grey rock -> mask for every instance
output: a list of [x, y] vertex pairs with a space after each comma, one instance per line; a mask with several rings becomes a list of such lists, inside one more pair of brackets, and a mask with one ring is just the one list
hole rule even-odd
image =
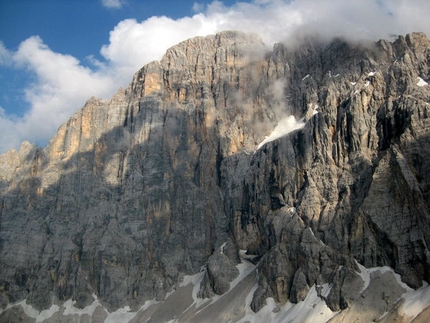
[[[418, 86], [418, 77], [428, 82], [430, 42], [423, 33], [414, 33], [390, 42], [384, 40], [371, 44], [352, 44], [339, 39], [326, 43], [311, 38], [294, 49], [279, 43], [269, 52], [257, 36], [234, 32], [223, 32], [216, 35], [191, 39], [169, 49], [161, 61], [148, 64], [136, 73], [130, 85], [108, 100], [92, 98], [61, 127], [44, 149], [24, 142], [19, 151], [12, 150], [0, 156], [0, 298], [2, 306], [25, 299], [39, 310], [72, 298], [80, 308], [89, 305], [94, 293], [110, 311], [128, 305], [134, 310], [150, 299], [163, 300], [184, 275], [198, 273], [204, 266], [205, 274], [200, 296], [225, 293], [237, 275], [238, 249], [246, 250], [258, 263], [257, 287], [250, 307], [257, 312], [271, 296], [279, 303], [302, 301], [310, 287], [332, 284], [330, 295], [322, 295], [332, 310], [345, 309], [355, 302], [353, 290], [358, 289], [355, 260], [367, 267], [390, 265], [410, 287], [418, 288], [423, 280], [430, 282], [429, 246], [430, 174], [430, 115], [428, 86]], [[306, 120], [305, 127], [256, 148], [283, 118], [290, 115]]]
[[224, 253], [220, 252], [214, 252], [209, 258], [207, 262], [205, 274], [202, 284], [202, 287], [198, 295], [203, 298], [207, 298], [212, 296], [215, 294], [221, 295], [227, 292], [230, 288], [230, 284], [239, 274], [239, 270], [235, 266], [236, 264], [229, 259]]

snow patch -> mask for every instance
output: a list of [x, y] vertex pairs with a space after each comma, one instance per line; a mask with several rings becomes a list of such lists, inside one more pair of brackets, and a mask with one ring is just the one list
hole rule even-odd
[[418, 77], [418, 81], [416, 85], [422, 87], [427, 85], [429, 84], [422, 79], [423, 78]]
[[290, 212], [290, 218], [294, 216], [297, 212], [297, 211], [296, 207], [291, 207], [287, 210]]
[[302, 81], [303, 81], [310, 77], [310, 76], [308, 73], [303, 79], [302, 77]]
[[365, 86], [366, 87], [368, 87], [370, 85], [370, 81], [366, 81]]
[[378, 72], [376, 71], [372, 72], [369, 72], [368, 75], [369, 77], [373, 76]]
[[[283, 305], [277, 305], [273, 298], [267, 298], [267, 303], [259, 312], [255, 313], [249, 308], [255, 291], [259, 285], [255, 286], [246, 297], [246, 315], [237, 323], [243, 323], [247, 322], [252, 323], [266, 322], [277, 323], [287, 322], [294, 323], [313, 323], [326, 322], [332, 318], [336, 313], [331, 311], [324, 302], [318, 295], [315, 286], [310, 289], [305, 300], [296, 304], [293, 304], [289, 302]], [[324, 294], [329, 292], [330, 288], [327, 283], [322, 286]]]
[[246, 254], [247, 250], [239, 250], [239, 255], [240, 259], [245, 260], [251, 260], [255, 258], [256, 257], [258, 256], [254, 255], [248, 255]]
[[318, 240], [321, 245], [326, 246], [321, 240], [316, 237], [311, 227], [308, 227], [309, 230], [313, 237], [317, 240]]
[[254, 270], [256, 266], [250, 262], [245, 260], [243, 261], [235, 267], [239, 270], [239, 274], [230, 284], [230, 291], [241, 281], [246, 277]]
[[356, 82], [351, 82], [350, 81], [351, 85], [356, 85]]
[[224, 249], [227, 244], [227, 242], [224, 242], [220, 247], [220, 253], [223, 254], [224, 254]]
[[21, 306], [26, 316], [35, 319], [36, 323], [39, 323], [44, 321], [50, 318], [61, 309], [60, 308], [59, 306], [54, 304], [48, 309], [40, 311], [40, 312], [31, 306], [32, 305], [27, 304], [26, 299], [23, 300], [14, 304], [8, 304], [8, 305], [4, 310], [0, 308], [0, 314], [7, 310], [8, 310], [13, 307], [20, 306]]
[[316, 286], [320, 288], [321, 288], [320, 295], [325, 298], [329, 295], [332, 288], [332, 285], [327, 283], [320, 286]]
[[205, 273], [206, 272], [202, 271], [194, 275], [188, 275], [184, 276], [183, 280], [179, 287], [184, 287], [190, 284], [193, 284], [193, 288], [192, 293], [193, 302], [184, 312], [186, 311], [193, 306], [197, 308], [199, 308], [204, 302], [205, 304], [207, 300], [200, 298], [197, 296], [200, 289], [201, 283], [204, 277]]
[[[430, 306], [430, 285], [424, 281], [422, 287], [416, 290], [411, 288], [401, 281], [401, 276], [395, 272], [392, 268], [387, 266], [379, 267], [367, 268], [363, 266], [356, 262], [356, 263], [360, 270], [360, 273], [358, 273], [364, 281], [364, 286], [360, 292], [361, 293], [369, 287], [370, 281], [370, 274], [376, 271], [380, 271], [381, 273], [390, 272], [394, 275], [398, 284], [407, 291], [401, 296], [405, 300], [398, 311], [409, 317], [414, 318], [423, 311], [426, 307]], [[386, 312], [382, 317], [387, 314]]]
[[[244, 260], [239, 264], [235, 267], [239, 270], [239, 274], [231, 283], [230, 281], [230, 286], [229, 290], [225, 293], [221, 295], [215, 295], [211, 298], [210, 299], [210, 304], [213, 304], [233, 290], [239, 283], [253, 271], [256, 267], [255, 265], [250, 262], [246, 260]], [[201, 301], [197, 304], [196, 308], [200, 307], [202, 303], [206, 303], [207, 299], [203, 300], [199, 300]]]
[[[242, 262], [235, 267], [239, 270], [239, 274], [230, 284], [230, 289], [225, 293], [221, 295], [215, 295], [208, 299], [202, 299], [197, 296], [200, 289], [200, 286], [205, 274], [204, 271], [194, 275], [190, 275], [184, 276], [182, 283], [178, 286], [183, 287], [193, 283], [193, 289], [192, 294], [193, 302], [184, 312], [188, 311], [190, 308], [194, 307], [198, 310], [200, 308], [205, 305], [213, 304], [230, 292], [246, 277], [254, 270], [256, 266], [250, 262], [246, 260], [242, 256], [248, 257], [246, 254], [246, 250], [241, 250], [240, 254]], [[256, 256], [249, 256], [254, 257]]]
[[319, 113], [318, 108], [319, 110], [319, 106], [316, 104], [314, 109], [312, 115], [313, 116]]
[[[22, 305], [27, 316], [32, 317], [36, 319], [36, 323], [42, 322], [47, 319], [48, 319], [54, 315], [60, 309], [58, 305], [51, 305], [51, 307], [49, 309], [38, 312], [32, 306], [25, 304], [27, 306]], [[37, 313], [36, 317], [29, 315], [28, 311], [35, 312]]]
[[356, 263], [360, 270], [361, 271], [356, 273], [361, 277], [364, 283], [364, 285], [362, 289], [359, 293], [361, 293], [367, 289], [370, 283], [371, 278], [370, 277], [371, 273], [378, 271], [382, 274], [386, 273], [387, 272], [391, 272], [395, 278], [398, 284], [408, 292], [413, 290], [407, 285], [401, 281], [401, 277], [399, 274], [395, 273], [393, 269], [392, 268], [388, 266], [378, 267], [367, 268], [360, 264], [356, 261]]
[[356, 273], [360, 276], [364, 283], [364, 285], [360, 292], [358, 293], [360, 294], [366, 290], [369, 287], [370, 283], [370, 272], [367, 268], [360, 264], [356, 261], [356, 263], [359, 268], [359, 269], [361, 271]]
[[[308, 120], [320, 112], [319, 110], [320, 108], [317, 103], [312, 110], [313, 103], [308, 104], [308, 109], [306, 115], [302, 119], [296, 120], [294, 116], [290, 116], [282, 118], [274, 129], [269, 136], [265, 136], [265, 139], [257, 146], [257, 150], [267, 143], [277, 139], [286, 135], [296, 130], [302, 129], [306, 124], [307, 120]], [[309, 111], [313, 111], [311, 116]]]
[[[106, 312], [107, 316], [104, 322], [107, 323], [125, 323], [129, 322], [141, 311], [145, 310], [157, 302], [154, 300], [150, 301], [146, 301], [144, 305], [136, 312], [131, 312], [129, 305], [119, 309], [114, 312], [110, 313], [102, 306], [95, 294], [93, 294], [94, 302], [88, 306], [82, 309], [76, 308], [75, 305], [76, 301], [68, 300], [62, 305], [62, 316], [76, 315], [80, 316], [85, 315], [92, 317], [97, 307], [101, 307]], [[54, 304], [48, 309], [39, 312], [30, 305], [26, 303], [26, 299], [20, 302], [12, 305], [9, 304], [4, 311], [9, 309], [16, 306], [21, 306], [24, 312], [27, 317], [35, 319], [36, 323], [40, 323], [52, 317], [56, 313], [60, 311], [60, 306]], [[0, 315], [3, 311], [4, 310], [0, 310]]]
[[86, 307], [82, 309], [77, 308], [73, 305], [77, 302], [70, 299], [63, 304], [64, 310], [63, 315], [74, 315], [76, 314], [80, 316], [83, 315], [87, 315], [92, 316], [94, 312], [98, 306], [102, 306], [97, 297], [94, 293], [92, 296], [94, 299], [93, 303]]
[[138, 312], [131, 312], [131, 310], [129, 306], [124, 306], [126, 307], [118, 309], [114, 312], [108, 314], [107, 318], [105, 319], [104, 323], [124, 323], [129, 322], [136, 316]]
[[94, 293], [93, 296], [94, 300], [92, 304], [82, 309], [77, 309], [74, 305], [77, 301], [68, 300], [63, 304], [64, 310], [63, 315], [88, 315], [91, 317], [99, 306], [106, 312], [107, 316], [104, 322], [107, 323], [126, 323], [131, 321], [139, 312], [147, 309], [158, 302], [154, 300], [146, 301], [142, 307], [136, 312], [131, 312], [130, 306], [125, 306], [124, 308], [120, 308], [115, 311], [111, 313], [105, 309], [99, 301], [96, 295]]
[[426, 307], [430, 306], [430, 287], [426, 282], [422, 287], [416, 290], [411, 290], [403, 294], [402, 296], [405, 300], [400, 309], [405, 315], [413, 318], [423, 311]]
[[277, 139], [284, 136], [293, 131], [301, 129], [305, 126], [305, 122], [301, 118], [300, 120], [296, 120], [294, 116], [290, 116], [280, 120], [278, 124], [269, 136], [264, 139], [257, 147], [257, 149], [259, 149], [264, 145], [267, 143]]

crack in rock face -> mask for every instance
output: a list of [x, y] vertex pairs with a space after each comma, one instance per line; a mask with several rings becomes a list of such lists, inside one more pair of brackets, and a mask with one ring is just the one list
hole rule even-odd
[[[159, 62], [153, 62], [139, 69], [127, 89], [121, 89], [109, 100], [92, 98], [62, 126], [44, 149], [24, 141], [19, 151], [11, 150], [0, 156], [0, 320], [12, 322], [22, 320], [51, 321], [64, 318], [65, 313], [94, 320], [163, 321], [193, 322], [204, 317], [223, 322], [252, 322], [264, 314], [274, 322], [301, 319], [316, 317], [311, 308], [321, 314], [321, 321], [383, 320], [402, 318], [406, 323], [427, 314], [427, 284], [430, 280], [430, 168], [429, 41], [423, 33], [411, 33], [392, 42], [383, 40], [370, 44], [352, 44], [340, 39], [325, 41], [310, 39], [293, 48], [278, 43], [269, 52], [258, 36], [230, 31], [187, 40], [169, 49]], [[369, 268], [390, 268], [390, 273], [369, 274], [370, 282], [362, 277]], [[408, 313], [404, 307], [422, 294], [422, 306]], [[199, 276], [185, 286], [180, 285], [184, 278]], [[365, 308], [369, 316], [358, 316]], [[175, 303], [177, 311], [168, 311]]]

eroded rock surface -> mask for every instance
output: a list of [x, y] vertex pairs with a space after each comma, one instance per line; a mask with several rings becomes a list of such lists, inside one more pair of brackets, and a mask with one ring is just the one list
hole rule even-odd
[[[150, 299], [162, 300], [185, 275], [205, 270], [205, 280], [200, 295], [207, 296], [225, 293], [235, 276], [239, 250], [246, 250], [258, 263], [257, 287], [250, 306], [257, 312], [271, 296], [279, 303], [303, 301], [312, 286], [331, 285], [330, 293], [321, 296], [333, 311], [347, 309], [355, 300], [361, 285], [356, 262], [368, 267], [391, 266], [413, 289], [430, 280], [429, 248], [430, 238], [430, 145], [429, 64], [430, 42], [423, 33], [414, 33], [390, 42], [382, 40], [374, 44], [354, 45], [338, 39], [326, 44], [312, 39], [293, 49], [279, 43], [269, 52], [257, 36], [224, 31], [214, 36], [193, 38], [169, 49], [161, 61], [150, 63], [137, 72], [127, 89], [122, 89], [110, 100], [92, 99], [66, 123], [61, 126], [45, 149], [24, 142], [19, 151], [12, 150], [0, 157], [0, 299], [2, 307], [24, 299], [39, 310], [72, 298], [80, 308], [92, 304], [94, 294], [111, 310], [128, 305], [134, 310]], [[281, 120], [292, 115], [306, 123], [304, 127], [257, 148]]]

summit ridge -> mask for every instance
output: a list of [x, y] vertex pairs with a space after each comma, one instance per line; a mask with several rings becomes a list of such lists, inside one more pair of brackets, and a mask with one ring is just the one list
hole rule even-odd
[[[319, 321], [346, 322], [351, 320], [388, 322], [396, 318], [405, 322], [427, 318], [430, 298], [427, 288], [430, 278], [430, 113], [429, 70], [430, 42], [423, 33], [410, 33], [391, 42], [384, 40], [369, 44], [350, 43], [339, 38], [326, 43], [313, 38], [291, 48], [286, 44], [277, 44], [269, 51], [258, 36], [228, 30], [212, 36], [192, 38], [169, 49], [161, 60], [152, 62], [138, 70], [127, 88], [122, 88], [109, 100], [92, 98], [60, 128], [44, 149], [24, 141], [19, 151], [11, 150], [0, 156], [0, 321], [49, 322], [86, 319], [100, 322], [117, 318], [129, 322], [201, 322], [205, 320], [224, 322], [250, 322], [263, 314], [274, 322], [313, 319], [320, 315]], [[401, 307], [419, 294], [423, 296], [423, 306], [412, 312]]]

